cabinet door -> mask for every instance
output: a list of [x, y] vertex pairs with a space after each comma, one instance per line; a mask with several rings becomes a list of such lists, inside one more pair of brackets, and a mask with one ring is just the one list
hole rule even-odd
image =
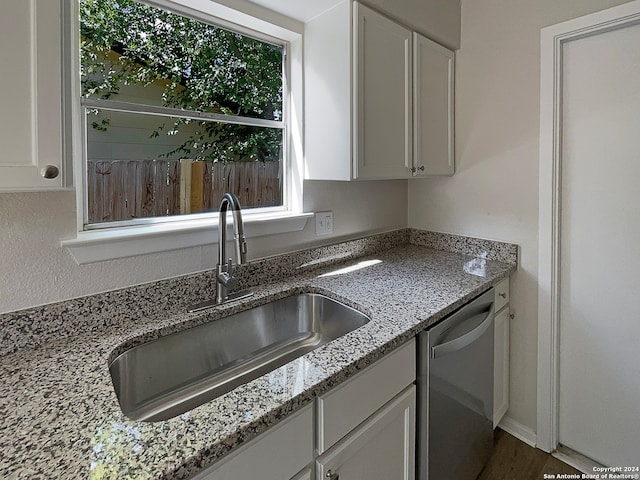
[[0, 63], [5, 71], [0, 76], [0, 102], [4, 111], [0, 118], [0, 137], [2, 144], [0, 155], [0, 191], [38, 190], [59, 189], [64, 186], [62, 168], [62, 2], [58, 0], [3, 0], [3, 13], [0, 17]]
[[495, 318], [494, 357], [494, 402], [493, 427], [496, 427], [508, 409], [509, 405], [509, 336], [510, 316], [509, 307], [506, 306], [496, 314]]
[[316, 446], [319, 454], [323, 453], [390, 401], [416, 380], [416, 341], [412, 339], [404, 345], [374, 363], [337, 387], [317, 398], [317, 405], [316, 412], [318, 421]]
[[317, 459], [316, 479], [363, 480], [413, 480], [415, 476], [415, 386], [412, 385], [377, 412], [365, 422]]
[[291, 480], [313, 480], [313, 468], [311, 467], [307, 467], [294, 476]]
[[452, 175], [454, 171], [454, 56], [454, 52], [414, 32], [414, 100], [415, 104], [414, 115], [414, 175]]
[[366, 7], [356, 2], [354, 6], [355, 27], [354, 31], [355, 85], [357, 104], [356, 114], [354, 120], [357, 140], [353, 157], [355, 177], [360, 179], [375, 178], [405, 178], [409, 175], [412, 159], [412, 70], [411, 53], [412, 33], [407, 29]]
[[196, 474], [190, 480], [246, 480], [250, 479], [271, 480], [291, 479], [295, 480], [309, 478], [304, 476], [305, 470], [300, 470], [312, 463], [313, 459], [313, 407], [309, 405], [287, 418], [256, 438], [224, 457], [217, 463]]

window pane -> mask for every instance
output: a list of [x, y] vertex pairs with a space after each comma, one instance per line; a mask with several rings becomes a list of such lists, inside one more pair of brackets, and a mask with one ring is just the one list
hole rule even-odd
[[282, 121], [283, 48], [132, 0], [80, 0], [81, 65], [82, 96], [215, 113]]
[[219, 123], [211, 121], [192, 120], [139, 113], [133, 113], [91, 108], [86, 110], [87, 168], [87, 208], [89, 224], [211, 211], [215, 211], [223, 194], [228, 191], [236, 193], [243, 208], [283, 206], [282, 187], [282, 159], [283, 129]]

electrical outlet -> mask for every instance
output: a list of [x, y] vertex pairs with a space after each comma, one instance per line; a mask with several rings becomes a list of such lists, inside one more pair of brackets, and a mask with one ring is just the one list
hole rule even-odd
[[318, 212], [315, 214], [316, 224], [316, 235], [325, 235], [333, 233], [333, 211], [328, 211], [326, 212]]

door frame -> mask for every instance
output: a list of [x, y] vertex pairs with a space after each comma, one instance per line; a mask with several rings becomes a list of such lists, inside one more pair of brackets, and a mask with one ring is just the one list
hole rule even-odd
[[562, 70], [563, 64], [562, 49], [563, 43], [640, 23], [640, 0], [635, 0], [628, 3], [541, 29], [540, 125], [538, 251], [538, 350], [537, 373], [537, 447], [547, 452], [555, 451], [558, 445], [559, 389], [559, 359], [560, 289], [560, 249], [562, 182], [562, 101], [563, 81]]

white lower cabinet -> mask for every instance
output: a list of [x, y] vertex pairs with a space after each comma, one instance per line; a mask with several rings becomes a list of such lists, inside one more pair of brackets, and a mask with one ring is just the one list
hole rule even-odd
[[312, 463], [314, 456], [312, 430], [313, 432], [313, 405], [308, 405], [243, 446], [232, 452], [210, 467], [195, 475], [191, 480], [239, 480], [258, 479], [263, 480], [310, 479], [313, 477], [297, 476], [304, 474], [304, 468]]
[[316, 479], [343, 480], [388, 480], [413, 480], [415, 475], [415, 415], [416, 341], [412, 340], [334, 389], [317, 398], [317, 438], [316, 445], [319, 456], [316, 460]]
[[509, 301], [509, 279], [507, 278], [498, 284], [495, 288], [495, 307], [496, 311], [494, 329], [494, 397], [493, 428], [497, 426], [509, 408], [509, 347], [510, 311], [508, 303]]
[[312, 466], [309, 466], [305, 468], [291, 479], [292, 480], [313, 480], [314, 478], [313, 474], [314, 470]]
[[246, 480], [250, 479], [271, 480], [311, 480], [315, 479], [346, 480], [413, 480], [415, 476], [415, 413], [416, 343], [413, 339], [338, 386], [318, 397], [313, 405], [308, 405], [203, 471], [193, 476], [190, 480]]
[[416, 353], [415, 339], [411, 341], [381, 359], [337, 387], [318, 397], [317, 402], [316, 447], [320, 455], [354, 429], [406, 388], [416, 380]]
[[334, 480], [386, 480], [390, 479], [411, 480], [415, 479], [415, 386], [412, 385], [350, 433], [316, 460], [316, 478]]

